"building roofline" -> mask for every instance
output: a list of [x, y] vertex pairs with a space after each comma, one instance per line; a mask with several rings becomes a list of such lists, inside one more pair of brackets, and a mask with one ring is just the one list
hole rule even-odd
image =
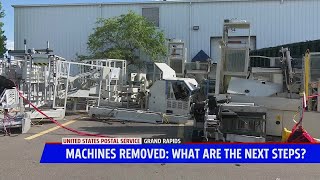
[[[187, 0], [183, 1], [152, 1], [124, 2], [111, 2], [91, 3], [76, 3], [56, 4], [21, 4], [13, 5], [11, 6], [15, 8], [28, 7], [52, 7], [71, 6], [90, 6], [109, 5], [125, 5], [144, 4], [168, 4], [187, 3], [199, 3], [218, 2], [239, 2], [258, 1], [280, 1], [278, 0]], [[284, 0], [287, 1], [294, 1], [292, 0]]]
[[92, 3], [75, 3], [57, 4], [27, 4], [25, 5], [21, 4], [16, 5], [12, 5], [12, 7], [16, 8], [23, 7], [48, 7], [71, 6], [89, 6], [106, 5], [126, 5], [143, 4], [161, 4], [178, 3], [187, 3], [184, 1], [145, 1], [143, 2], [110, 2]]

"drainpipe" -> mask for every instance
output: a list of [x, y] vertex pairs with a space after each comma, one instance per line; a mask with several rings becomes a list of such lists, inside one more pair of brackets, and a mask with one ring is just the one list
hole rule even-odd
[[191, 19], [192, 15], [191, 17], [192, 10], [191, 8], [192, 4], [192, 0], [190, 0], [189, 3], [189, 26], [188, 30], [189, 32], [189, 36], [188, 40], [189, 38], [188, 47], [188, 54], [189, 54], [187, 58], [187, 63], [190, 58], [191, 60]]
[[99, 6], [100, 10], [100, 20], [102, 17], [102, 4], [100, 2]]

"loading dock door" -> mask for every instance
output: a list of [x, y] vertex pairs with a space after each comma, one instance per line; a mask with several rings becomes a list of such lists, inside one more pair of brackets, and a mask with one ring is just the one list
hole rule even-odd
[[[214, 62], [218, 62], [219, 59], [220, 61], [221, 55], [221, 51], [219, 41], [221, 41], [222, 37], [211, 37], [211, 43], [210, 56], [213, 61]], [[247, 44], [248, 42], [248, 37], [242, 36], [235, 36], [233, 37], [229, 37], [229, 42], [241, 42], [241, 44]], [[251, 50], [255, 50], [256, 48], [256, 37], [252, 36], [251, 35], [251, 40], [250, 44]], [[242, 45], [232, 44], [232, 48], [233, 47], [241, 46]]]

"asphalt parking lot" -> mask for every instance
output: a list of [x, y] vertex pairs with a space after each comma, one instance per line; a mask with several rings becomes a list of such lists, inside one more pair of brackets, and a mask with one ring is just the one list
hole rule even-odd
[[[167, 179], [231, 179], [275, 180], [312, 179], [316, 180], [320, 179], [320, 165], [316, 164], [312, 165], [291, 165], [283, 164], [279, 165], [271, 164], [241, 164], [237, 165], [233, 164], [201, 164], [194, 165], [190, 164], [186, 165], [178, 164], [137, 164], [133, 165], [127, 164], [43, 164], [39, 163], [45, 142], [60, 142], [62, 137], [78, 137], [74, 133], [57, 127], [55, 124], [47, 123], [45, 124], [32, 126], [31, 130], [26, 134], [15, 134], [9, 137], [0, 135], [0, 163], [1, 179], [15, 180], [22, 179], [46, 180], [55, 179], [73, 179], [82, 180], [115, 179], [119, 180], [126, 179], [148, 180]], [[114, 121], [101, 122], [84, 119], [79, 116], [69, 116], [63, 123], [72, 128], [91, 133], [96, 133], [114, 136], [157, 137], [175, 137], [184, 135], [187, 139], [191, 133], [191, 129], [190, 125], [182, 126], [156, 125], [140, 123], [123, 123]]]

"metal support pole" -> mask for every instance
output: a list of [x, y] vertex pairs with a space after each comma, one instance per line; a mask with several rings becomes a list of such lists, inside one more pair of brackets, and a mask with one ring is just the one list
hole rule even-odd
[[104, 72], [102, 72], [106, 69], [105, 68], [101, 68], [100, 75], [100, 79], [98, 93], [98, 104], [96, 105], [100, 106], [101, 95], [102, 83], [103, 76]]
[[61, 65], [59, 60], [56, 64], [56, 67], [57, 71], [55, 72], [56, 74], [54, 78], [55, 78], [54, 86], [53, 99], [53, 108], [57, 107], [56, 106], [56, 102], [57, 90], [58, 83], [59, 73], [62, 72], [58, 70], [60, 70], [59, 67]]
[[66, 110], [66, 109], [68, 94], [67, 96], [68, 92], [69, 78], [70, 75], [71, 65], [72, 64], [68, 63], [68, 69], [66, 83], [65, 97], [64, 108], [65, 112]]
[[108, 97], [108, 102], [110, 102], [111, 94], [111, 80], [110, 79], [112, 78], [108, 77], [108, 81], [107, 85], [108, 89], [107, 87]]
[[309, 82], [310, 74], [310, 54], [307, 52], [304, 59], [304, 90], [306, 94], [306, 96], [309, 96], [309, 84], [310, 80]]
[[129, 108], [129, 89], [131, 89], [131, 82], [130, 82], [128, 87], [130, 88], [127, 88], [127, 108]]
[[[31, 87], [32, 89], [31, 84], [31, 76], [32, 72], [31, 65], [31, 60], [29, 61], [28, 74], [29, 72], [28, 78], [28, 82], [29, 80], [28, 85], [28, 90], [27, 88], [28, 96], [28, 100], [31, 100]], [[29, 103], [29, 108], [31, 108], [30, 104]]]
[[154, 64], [153, 74], [153, 78], [152, 83], [156, 82], [155, 81], [155, 77], [156, 69], [156, 65]]
[[[21, 114], [22, 113], [24, 112], [24, 106], [23, 99], [21, 96], [19, 99], [19, 104], [20, 110], [19, 108]], [[21, 81], [20, 84], [19, 90], [23, 89], [23, 84]]]
[[[25, 56], [25, 60], [27, 72], [28, 77], [26, 79], [30, 80], [29, 81], [27, 88], [28, 88], [27, 90], [28, 96], [27, 94], [28, 100], [30, 100], [30, 96], [31, 82], [31, 68], [32, 70], [31, 63], [32, 56], [29, 63], [29, 68], [28, 65], [28, 60], [27, 47], [26, 43], [27, 43], [26, 39], [24, 39], [24, 44]], [[29, 108], [31, 108], [30, 104], [29, 103]], [[29, 72], [29, 76], [28, 74]]]
[[[51, 56], [49, 59], [49, 63], [47, 69], [48, 74], [45, 74], [46, 80], [46, 88], [45, 86], [46, 91], [50, 91], [49, 92], [48, 96], [46, 92], [46, 98], [47, 96], [46, 100], [51, 101], [52, 94], [51, 83], [52, 78], [51, 76], [53, 72], [51, 72], [51, 68], [54, 68], [52, 67], [51, 66], [51, 59], [52, 61]], [[54, 64], [54, 63], [52, 60], [53, 66]]]
[[222, 59], [220, 59], [217, 63], [216, 72], [216, 76], [215, 91], [215, 95], [219, 95], [220, 93], [220, 81], [221, 71], [220, 71], [222, 67], [221, 68], [221, 63]]
[[[38, 81], [36, 85], [37, 86], [37, 90], [36, 88], [37, 91], [37, 95], [36, 98], [38, 103], [39, 103], [39, 99], [40, 85], [39, 70], [37, 73], [37, 81]], [[40, 100], [41, 102], [43, 99], [43, 93]]]
[[[47, 80], [48, 80], [46, 72], [49, 72], [47, 67], [44, 67], [44, 73], [43, 71], [44, 79], [44, 96], [43, 94], [44, 99], [44, 103], [47, 103], [47, 92], [48, 84]], [[49, 65], [50, 67], [50, 62]]]

